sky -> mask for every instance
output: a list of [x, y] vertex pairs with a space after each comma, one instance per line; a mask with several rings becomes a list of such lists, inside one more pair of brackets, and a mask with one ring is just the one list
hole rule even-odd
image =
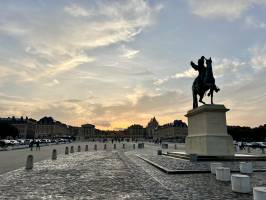
[[[169, 123], [176, 119], [186, 120], [185, 113], [192, 108], [192, 83], [197, 74], [190, 66], [190, 61], [196, 62], [201, 56], [212, 57], [214, 74], [217, 86], [222, 90], [214, 96], [214, 103], [223, 104], [231, 110], [227, 114], [228, 125], [255, 126], [266, 124], [266, 0], [146, 0], [85, 0], [81, 1], [61, 0], [11, 0], [0, 2], [0, 109], [1, 117], [16, 116], [28, 116], [38, 120], [44, 116], [50, 116], [66, 124], [78, 126], [85, 123], [91, 123], [102, 129], [118, 129], [125, 128], [132, 124], [141, 124], [145, 126], [154, 115], [160, 124]], [[205, 97], [206, 102], [210, 104], [210, 99]]]

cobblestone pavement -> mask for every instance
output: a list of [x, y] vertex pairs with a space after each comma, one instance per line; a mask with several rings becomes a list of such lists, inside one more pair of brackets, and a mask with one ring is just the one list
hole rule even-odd
[[[165, 199], [196, 200], [213, 200], [224, 199], [249, 200], [253, 199], [252, 194], [240, 194], [232, 192], [230, 183], [219, 182], [215, 180], [215, 176], [210, 174], [180, 174], [168, 175], [155, 168], [137, 157], [136, 155], [141, 155], [148, 158], [152, 158], [154, 162], [161, 164], [165, 161], [167, 167], [176, 167], [182, 164], [176, 159], [165, 159], [161, 156], [156, 156], [158, 146], [145, 144], [145, 148], [141, 150], [137, 149], [133, 150], [131, 143], [126, 143], [126, 149], [122, 149], [122, 144], [117, 144], [117, 150], [112, 150], [113, 144], [108, 144], [107, 151], [99, 151], [80, 152], [68, 155], [59, 155], [57, 161], [46, 160], [35, 163], [33, 170], [27, 171], [23, 168], [8, 172], [0, 175], [0, 199], [37, 199], [112, 199]], [[266, 173], [252, 173], [251, 180], [253, 186], [266, 186]], [[103, 144], [99, 144], [97, 149], [102, 149]], [[190, 166], [185, 164], [183, 166]]]
[[[165, 156], [157, 156], [156, 154], [149, 152], [144, 152], [140, 154], [140, 155], [145, 158], [170, 170], [210, 170], [210, 163], [212, 162], [207, 161], [189, 162], [191, 161], [171, 157]], [[228, 167], [232, 170], [239, 170], [240, 161], [225, 161], [223, 162], [222, 162], [224, 167]], [[253, 167], [255, 169], [266, 169], [266, 162], [264, 161], [252, 161]]]
[[[253, 198], [252, 194], [241, 194], [232, 192], [230, 182], [223, 182], [215, 180], [215, 175], [209, 174], [176, 174], [168, 175], [158, 170], [155, 170], [154, 167], [142, 160], [137, 158], [133, 152], [126, 152], [126, 156], [128, 156], [135, 164], [139, 166], [152, 177], [170, 190], [175, 195], [176, 199], [187, 200], [233, 200], [252, 200]], [[252, 187], [259, 186], [266, 186], [266, 172], [258, 173], [260, 172], [251, 174], [251, 181]], [[143, 154], [147, 155], [147, 151], [143, 152], [138, 152], [139, 155]], [[153, 161], [156, 161], [158, 164], [161, 160], [158, 155], [158, 160], [154, 159]]]
[[169, 190], [153, 179], [145, 172], [131, 162], [124, 156], [122, 152], [112, 151], [98, 151], [96, 152], [85, 152], [72, 154], [68, 156], [61, 156], [55, 161], [47, 160], [36, 163], [32, 171], [27, 171], [23, 168], [0, 175], [0, 199], [175, 199]]

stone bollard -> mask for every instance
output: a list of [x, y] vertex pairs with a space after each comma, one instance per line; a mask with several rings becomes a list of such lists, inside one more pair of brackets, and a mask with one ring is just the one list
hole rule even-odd
[[254, 200], [265, 200], [266, 198], [266, 187], [254, 187], [253, 190]]
[[238, 174], [233, 174], [232, 176], [231, 174], [231, 179], [232, 191], [242, 193], [250, 193], [251, 191], [250, 177], [246, 175]]
[[218, 167], [222, 167], [222, 163], [212, 163], [210, 164], [211, 172], [212, 174], [216, 174], [216, 168]]
[[230, 168], [222, 167], [217, 167], [216, 170], [216, 180], [223, 181], [230, 181], [231, 177], [230, 170]]
[[57, 158], [57, 150], [55, 149], [53, 149], [52, 154], [52, 160], [56, 160]]
[[114, 144], [114, 149], [116, 149], [116, 144]]
[[175, 149], [177, 149], [177, 145], [175, 143], [174, 148]]
[[77, 152], [81, 152], [81, 146], [79, 144]]
[[164, 143], [162, 145], [162, 149], [168, 149], [168, 144]]
[[135, 144], [133, 144], [133, 149], [135, 149]]
[[88, 151], [88, 145], [85, 146], [85, 151]]
[[97, 150], [97, 144], [94, 145], [94, 150]]
[[125, 149], [125, 145], [124, 143], [122, 148]]
[[26, 164], [25, 168], [26, 170], [30, 170], [33, 169], [33, 155], [28, 155], [28, 156], [26, 160]]
[[253, 172], [253, 170], [252, 163], [250, 162], [240, 162], [240, 172], [243, 173], [249, 174]]
[[65, 155], [68, 155], [69, 153], [69, 148], [67, 147], [65, 147]]
[[161, 149], [157, 151], [157, 155], [162, 155], [162, 150]]
[[74, 153], [74, 148], [75, 147], [71, 146], [70, 151], [70, 153]]

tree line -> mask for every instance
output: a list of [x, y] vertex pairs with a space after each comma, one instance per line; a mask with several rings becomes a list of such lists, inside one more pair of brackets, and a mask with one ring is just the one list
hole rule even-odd
[[244, 126], [243, 127], [239, 126], [228, 126], [228, 133], [232, 136], [234, 140], [239, 141], [252, 142], [256, 142], [260, 141], [261, 142], [266, 141], [266, 124], [253, 128]]
[[0, 123], [0, 139], [3, 139], [10, 138], [10, 137], [14, 139], [19, 136], [19, 132], [17, 128], [14, 126], [8, 123]]

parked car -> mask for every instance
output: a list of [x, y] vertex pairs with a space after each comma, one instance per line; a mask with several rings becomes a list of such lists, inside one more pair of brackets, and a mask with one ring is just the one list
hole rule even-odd
[[12, 146], [11, 141], [9, 140], [3, 139], [1, 140], [0, 141], [0, 146], [3, 147]]
[[25, 145], [25, 139], [17, 139], [17, 141], [19, 144], [20, 145]]
[[254, 148], [266, 148], [266, 142], [255, 142], [253, 145]]

